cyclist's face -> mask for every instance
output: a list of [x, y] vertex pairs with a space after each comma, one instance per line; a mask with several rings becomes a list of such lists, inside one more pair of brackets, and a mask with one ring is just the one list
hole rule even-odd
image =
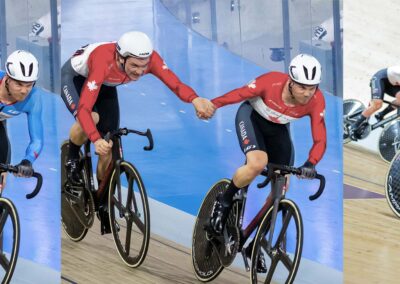
[[312, 86], [300, 84], [295, 82], [293, 82], [292, 93], [296, 101], [300, 104], [304, 105], [308, 103], [315, 93], [318, 87], [318, 85], [312, 85]]
[[25, 82], [19, 81], [9, 78], [8, 83], [8, 88], [11, 95], [16, 101], [21, 101], [25, 100], [25, 99], [32, 89], [34, 82]]
[[128, 58], [125, 63], [125, 71], [127, 75], [131, 80], [135, 81], [137, 80], [143, 75], [147, 68], [150, 60], [150, 57], [146, 58], [142, 58], [128, 57]]

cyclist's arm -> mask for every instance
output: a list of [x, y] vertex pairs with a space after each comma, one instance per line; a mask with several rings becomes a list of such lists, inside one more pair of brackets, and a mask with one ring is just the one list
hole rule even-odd
[[102, 138], [96, 127], [96, 125], [91, 115], [93, 107], [96, 101], [102, 84], [105, 78], [107, 70], [107, 65], [103, 63], [97, 64], [91, 62], [90, 66], [88, 61], [89, 74], [81, 90], [80, 100], [78, 105], [77, 118], [82, 128], [86, 134], [89, 140], [93, 143]]
[[167, 66], [163, 60], [158, 53], [154, 51], [151, 57], [151, 61], [148, 72], [151, 73], [161, 80], [168, 88], [178, 96], [181, 100], [189, 103], [193, 101], [194, 99], [198, 97], [194, 90], [190, 87], [182, 82], [180, 80]]
[[28, 103], [25, 106], [25, 110], [27, 114], [28, 126], [30, 138], [30, 143], [26, 151], [24, 159], [29, 160], [32, 164], [39, 155], [42, 149], [43, 145], [43, 125], [41, 115], [42, 117], [42, 106], [41, 97], [42, 93], [38, 89], [34, 89], [33, 93], [32, 93]]
[[250, 98], [261, 96], [264, 90], [264, 89], [261, 83], [262, 80], [259, 76], [257, 79], [252, 81], [247, 85], [244, 86], [240, 88], [235, 89], [219, 97], [212, 99], [211, 102], [218, 108], [231, 104], [235, 104]]
[[313, 145], [309, 153], [309, 157], [308, 159], [312, 164], [316, 165], [322, 158], [325, 152], [326, 148], [326, 131], [324, 115], [325, 115], [325, 103], [322, 93], [320, 97], [320, 102], [314, 107], [310, 115], [311, 117], [311, 125], [312, 131]]

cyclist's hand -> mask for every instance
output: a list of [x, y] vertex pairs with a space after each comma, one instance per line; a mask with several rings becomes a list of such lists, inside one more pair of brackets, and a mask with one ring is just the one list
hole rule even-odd
[[95, 147], [95, 152], [100, 155], [107, 155], [111, 149], [113, 144], [111, 140], [108, 142], [107, 142], [103, 139], [99, 139], [94, 143]]
[[16, 176], [21, 177], [30, 177], [32, 176], [34, 171], [33, 172], [32, 163], [28, 160], [24, 159], [15, 167], [19, 170], [18, 171], [16, 175]]
[[307, 179], [311, 179], [315, 178], [316, 174], [316, 172], [315, 165], [314, 165], [310, 162], [308, 160], [299, 168], [301, 171], [301, 175], [298, 175], [299, 178]]
[[192, 101], [193, 105], [195, 108], [197, 116], [202, 119], [208, 119], [212, 117], [216, 109], [213, 103], [207, 99], [199, 97], [197, 97]]
[[3, 172], [5, 173], [1, 173], [0, 176], [1, 174], [0, 181], [0, 194], [3, 191], [6, 186], [6, 179], [7, 173]]

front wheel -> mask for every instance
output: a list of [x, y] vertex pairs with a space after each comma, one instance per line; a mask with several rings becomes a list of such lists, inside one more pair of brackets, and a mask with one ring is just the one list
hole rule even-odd
[[114, 169], [111, 176], [108, 200], [109, 216], [110, 225], [116, 247], [121, 258], [126, 265], [130, 267], [138, 267], [144, 260], [147, 254], [150, 236], [150, 213], [146, 191], [139, 173], [133, 165], [124, 161], [120, 165], [118, 175], [118, 168]]
[[393, 212], [397, 217], [400, 217], [400, 152], [398, 152], [392, 160], [389, 169], [386, 179], [385, 186], [385, 195], [389, 205]]
[[13, 203], [9, 200], [5, 198], [0, 198], [0, 234], [3, 240], [2, 241], [0, 253], [0, 279], [3, 279], [1, 283], [5, 284], [9, 283], [13, 275], [18, 255], [20, 240], [20, 231], [19, 218], [15, 207]]
[[217, 251], [209, 239], [205, 227], [208, 226], [214, 203], [218, 195], [224, 192], [231, 181], [227, 179], [222, 179], [212, 186], [203, 201], [200, 207], [195, 223], [192, 241], [192, 261], [196, 277], [203, 282], [207, 282], [216, 278], [222, 271], [224, 267], [221, 262]]
[[[273, 240], [270, 250], [268, 246], [273, 208], [272, 206], [264, 217], [257, 231], [254, 241], [251, 258], [251, 279], [252, 283], [271, 283], [274, 275], [280, 283], [293, 283], [300, 263], [303, 243], [303, 226], [300, 212], [296, 204], [292, 200], [284, 199], [279, 204]], [[260, 257], [264, 257], [267, 270], [267, 272], [259, 272], [256, 267]]]
[[344, 100], [343, 105], [343, 143], [345, 144], [353, 140], [351, 138], [351, 133], [349, 133], [349, 129], [351, 124], [355, 122], [356, 117], [360, 114], [365, 110], [365, 106], [359, 100], [351, 99], [347, 99], [349, 100]]

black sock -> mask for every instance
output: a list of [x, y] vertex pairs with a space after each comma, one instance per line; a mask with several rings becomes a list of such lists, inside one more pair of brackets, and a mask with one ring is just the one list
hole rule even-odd
[[69, 158], [72, 159], [79, 159], [79, 151], [81, 147], [82, 146], [79, 146], [75, 144], [70, 140], [69, 141]]
[[233, 197], [240, 189], [234, 184], [233, 180], [232, 180], [227, 189], [224, 193], [222, 197], [222, 202], [223, 200], [224, 205], [229, 205], [232, 203]]

